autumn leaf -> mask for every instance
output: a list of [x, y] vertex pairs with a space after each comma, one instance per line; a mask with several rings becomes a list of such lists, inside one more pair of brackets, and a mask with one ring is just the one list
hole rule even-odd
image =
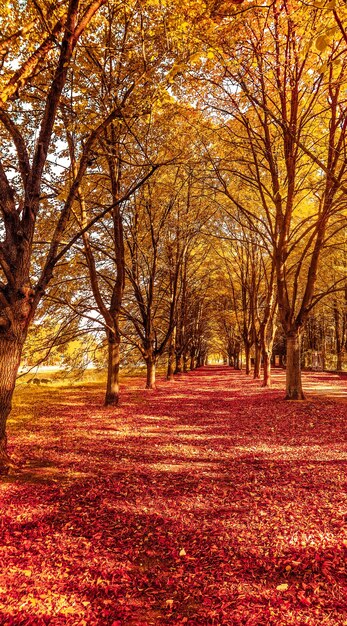
[[277, 589], [275, 590], [282, 591], [280, 592], [285, 591], [288, 589], [289, 585], [286, 583], [284, 583], [279, 585], [275, 588]]

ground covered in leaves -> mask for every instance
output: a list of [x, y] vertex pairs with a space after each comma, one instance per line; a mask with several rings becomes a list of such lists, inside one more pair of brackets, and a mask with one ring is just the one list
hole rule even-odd
[[1, 625], [82, 625], [144, 626], [155, 624], [278, 626], [303, 625], [347, 625], [346, 555], [347, 551], [346, 462], [347, 378], [318, 373], [305, 374], [307, 401], [291, 403], [283, 400], [283, 373], [276, 372], [274, 388], [266, 390], [245, 375], [227, 368], [211, 366], [179, 377], [173, 384], [160, 380], [156, 391], [144, 391], [142, 380], [133, 380], [124, 388], [119, 409], [102, 409], [103, 389], [99, 386], [64, 388], [19, 388], [10, 429], [10, 447], [28, 462], [20, 471], [3, 479], [0, 488], [1, 514], [0, 571], [0, 621]]

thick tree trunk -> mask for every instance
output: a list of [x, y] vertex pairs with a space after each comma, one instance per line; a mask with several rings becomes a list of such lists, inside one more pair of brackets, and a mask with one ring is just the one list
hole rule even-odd
[[104, 405], [107, 406], [117, 405], [119, 401], [119, 380], [120, 358], [120, 338], [119, 338], [113, 336], [108, 338], [108, 365], [107, 384]]
[[11, 465], [11, 461], [7, 451], [7, 444], [6, 427], [7, 419], [11, 411], [13, 393], [15, 388], [16, 378], [20, 362], [21, 354], [24, 340], [22, 342], [12, 337], [0, 335], [0, 474], [7, 473]]
[[146, 361], [147, 372], [146, 379], [146, 389], [155, 389], [156, 375], [156, 362], [154, 358], [153, 357], [149, 357]]
[[189, 359], [188, 352], [185, 351], [183, 357], [183, 372], [186, 373], [188, 372], [188, 361]]
[[271, 385], [271, 354], [272, 353], [267, 350], [263, 350], [263, 379], [262, 386], [265, 387], [270, 387]]
[[287, 345], [286, 372], [286, 400], [300, 400], [304, 399], [304, 396], [302, 388], [301, 365], [301, 333], [298, 331], [294, 331], [286, 336]]

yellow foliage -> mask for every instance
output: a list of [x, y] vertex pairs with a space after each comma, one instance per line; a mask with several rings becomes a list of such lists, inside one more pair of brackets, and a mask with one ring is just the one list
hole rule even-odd
[[316, 48], [321, 52], [325, 51], [329, 44], [329, 38], [325, 35], [320, 35], [316, 40]]

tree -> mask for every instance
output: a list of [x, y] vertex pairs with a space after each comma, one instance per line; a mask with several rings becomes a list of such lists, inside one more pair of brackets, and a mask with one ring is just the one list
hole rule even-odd
[[[171, 221], [177, 194], [175, 185], [167, 184], [166, 175], [163, 180], [157, 179], [150, 182], [133, 198], [132, 206], [125, 219], [124, 232], [128, 255], [126, 272], [131, 288], [127, 294], [124, 312], [136, 333], [132, 339], [128, 332], [126, 337], [137, 346], [146, 364], [147, 370], [146, 388], [155, 388], [155, 373], [158, 357], [162, 355], [168, 343], [174, 327], [174, 320], [181, 255], [176, 256], [174, 267], [169, 266], [171, 251], [171, 239], [167, 232]], [[175, 228], [171, 235], [175, 237]], [[170, 246], [168, 251], [167, 245], [169, 241]], [[176, 169], [175, 179], [178, 173]]]
[[[46, 257], [46, 263], [39, 279], [31, 277], [31, 269], [36, 223], [43, 205], [42, 186], [60, 100], [67, 78], [73, 55], [78, 53], [78, 43], [93, 17], [103, 4], [103, 0], [98, 0], [84, 5], [78, 0], [71, 0], [66, 12], [58, 20], [52, 31], [47, 33], [47, 22], [41, 18], [29, 31], [35, 30], [34, 42], [41, 38], [42, 42], [32, 54], [25, 38], [23, 52], [20, 45], [16, 46], [17, 58], [20, 67], [10, 75], [12, 59], [4, 58], [3, 68], [2, 101], [0, 112], [3, 139], [6, 143], [0, 168], [0, 182], [2, 225], [2, 239], [0, 247], [0, 262], [2, 277], [0, 288], [1, 314], [0, 355], [0, 463], [4, 471], [9, 467], [9, 459], [6, 448], [6, 421], [11, 409], [12, 397], [24, 342], [36, 309], [49, 282], [58, 259], [58, 251], [69, 217], [76, 186], [72, 190], [58, 217]], [[31, 126], [25, 128], [21, 122], [21, 115], [26, 118], [36, 102], [37, 93], [39, 89], [41, 106], [35, 108], [34, 118], [39, 129], [36, 143], [31, 131], [35, 132]], [[63, 35], [59, 46], [55, 42], [63, 29]], [[16, 155], [15, 176], [12, 171], [14, 155]], [[86, 163], [80, 172], [80, 178], [86, 168]], [[18, 108], [18, 96], [22, 106]]]
[[201, 231], [201, 220], [195, 223], [195, 235], [190, 239], [186, 257], [181, 267], [180, 290], [177, 300], [175, 323], [176, 323], [175, 350], [175, 374], [186, 372], [204, 364], [207, 353], [207, 344], [212, 335], [211, 329], [213, 321], [212, 316], [214, 295], [211, 286], [215, 277], [215, 271], [214, 260], [210, 254], [210, 247], [205, 238], [201, 239], [199, 235]]

